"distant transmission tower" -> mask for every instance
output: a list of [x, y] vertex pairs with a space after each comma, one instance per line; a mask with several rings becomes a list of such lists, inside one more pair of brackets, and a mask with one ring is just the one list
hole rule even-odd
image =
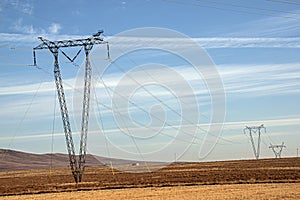
[[269, 148], [271, 148], [275, 155], [275, 158], [281, 158], [281, 154], [284, 147], [285, 148], [287, 147], [283, 144], [285, 143], [283, 141], [281, 145], [274, 145], [270, 144]]
[[[261, 129], [265, 129], [264, 130], [266, 133], [266, 129], [263, 124], [259, 126], [254, 126], [250, 127], [246, 126], [245, 130], [244, 128], [244, 133], [246, 134], [248, 132], [250, 136], [250, 138], [252, 145], [255, 157], [257, 158], [255, 159], [258, 159], [260, 154], [260, 150], [261, 136]], [[256, 149], [255, 143], [253, 138], [253, 134], [258, 134], [257, 139], [258, 137], [257, 142], [257, 147]]]
[[[99, 31], [89, 38], [72, 40], [50, 41], [41, 37], [37, 38], [43, 42], [33, 49], [34, 65], [37, 66], [36, 59], [36, 50], [48, 49], [52, 53], [54, 57], [54, 75], [58, 98], [60, 105], [61, 114], [66, 141], [67, 148], [69, 156], [71, 170], [76, 183], [81, 182], [84, 171], [86, 156], [86, 148], [88, 127], [89, 113], [90, 98], [91, 76], [92, 70], [89, 59], [89, 54], [92, 49], [94, 45], [101, 44], [108, 44], [108, 42], [105, 42], [100, 36], [104, 31]], [[83, 47], [85, 52], [85, 70], [84, 83], [83, 102], [81, 124], [80, 150], [79, 154], [79, 158], [78, 162], [75, 153], [73, 140], [68, 111], [62, 81], [58, 59], [59, 51], [60, 49], [63, 54], [68, 59], [73, 63], [81, 51], [81, 48], [72, 59], [65, 53], [60, 48], [68, 48], [70, 47]]]

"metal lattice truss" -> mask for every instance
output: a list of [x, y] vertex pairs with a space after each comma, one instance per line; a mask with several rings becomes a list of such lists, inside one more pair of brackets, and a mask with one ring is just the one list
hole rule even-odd
[[[88, 126], [89, 114], [90, 98], [91, 76], [92, 70], [89, 59], [89, 54], [94, 45], [107, 44], [108, 49], [108, 42], [105, 41], [100, 37], [103, 32], [104, 31], [100, 31], [90, 37], [85, 39], [66, 40], [56, 41], [50, 41], [41, 37], [38, 38], [43, 42], [34, 48], [33, 47], [34, 65], [37, 66], [36, 59], [36, 50], [48, 49], [53, 54], [54, 58], [54, 75], [58, 98], [60, 106], [61, 114], [66, 141], [67, 149], [68, 151], [71, 170], [76, 183], [81, 182], [83, 176], [85, 164], [86, 156]], [[58, 59], [58, 50], [62, 48], [67, 48], [70, 47], [83, 47], [85, 52], [85, 67], [84, 84], [83, 105], [82, 109], [81, 130], [79, 159], [77, 162], [74, 146], [68, 111], [67, 108], [66, 100], [62, 82]], [[72, 63], [76, 59], [79, 54], [81, 50], [81, 48], [76, 55], [72, 59], [62, 51], [63, 55], [66, 56]], [[109, 51], [108, 56], [109, 58]]]
[[[244, 128], [244, 134], [249, 133], [250, 138], [252, 146], [254, 153], [256, 159], [258, 159], [260, 155], [260, 150], [261, 136], [261, 132], [262, 128], [266, 133], [266, 129], [263, 124], [259, 126], [251, 126], [253, 127], [246, 126], [245, 130]], [[253, 134], [257, 134], [257, 148], [254, 141], [254, 140]]]
[[281, 154], [284, 147], [285, 148], [287, 147], [283, 144], [285, 143], [283, 141], [282, 144], [278, 145], [274, 145], [270, 144], [269, 148], [271, 148], [275, 155], [275, 158], [281, 158]]
[[102, 37], [101, 39], [100, 36], [103, 32], [104, 31], [99, 31], [99, 32], [95, 34], [91, 37], [84, 39], [67, 40], [55, 41], [50, 41], [45, 39], [41, 37], [38, 37], [38, 39], [42, 40], [43, 43], [42, 43], [33, 49], [35, 50], [52, 48], [74, 47], [79, 46], [86, 46], [90, 45], [92, 46], [96, 44], [104, 44], [108, 43], [104, 41]]

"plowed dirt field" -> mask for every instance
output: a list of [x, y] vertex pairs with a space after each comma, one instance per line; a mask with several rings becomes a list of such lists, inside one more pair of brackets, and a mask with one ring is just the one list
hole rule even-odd
[[[0, 192], [1, 196], [20, 194], [29, 194], [66, 192], [79, 191], [84, 192], [88, 190], [99, 190], [104, 191], [108, 190], [117, 191], [122, 191], [117, 189], [137, 188], [152, 190], [148, 187], [161, 189], [164, 188], [180, 188], [188, 186], [191, 188], [206, 185], [215, 185], [242, 184], [246, 186], [246, 184], [263, 184], [267, 185], [286, 184], [292, 184], [292, 187], [300, 188], [300, 158], [284, 158], [280, 159], [272, 159], [250, 160], [234, 161], [212, 162], [188, 163], [180, 163], [172, 164], [166, 167], [153, 172], [145, 173], [127, 173], [115, 170], [113, 175], [111, 168], [106, 166], [91, 167], [87, 167], [84, 176], [83, 182], [78, 185], [74, 184], [73, 178], [69, 169], [55, 169], [50, 172], [49, 170], [32, 170], [4, 171], [0, 172]], [[130, 169], [137, 171], [145, 166], [135, 166]], [[153, 168], [156, 166], [149, 166]]]

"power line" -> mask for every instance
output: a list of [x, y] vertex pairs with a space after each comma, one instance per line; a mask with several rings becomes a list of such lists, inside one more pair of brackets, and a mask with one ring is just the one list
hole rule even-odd
[[31, 107], [32, 106], [35, 99], [43, 83], [44, 82], [40, 82], [31, 100], [26, 109], [22, 118], [16, 127], [16, 128], [9, 144], [7, 149], [2, 156], [2, 160], [4, 159], [6, 154], [10, 148], [14, 141], [14, 140], [18, 133], [28, 113]]
[[[106, 90], [107, 93], [109, 93], [108, 89], [109, 90], [112, 92], [113, 92], [122, 98], [126, 100], [127, 100], [127, 98], [119, 93], [114, 91], [109, 87], [107, 86], [101, 77], [98, 77], [99, 80]], [[139, 110], [143, 112], [148, 113], [144, 108], [138, 105], [129, 99], [128, 102], [132, 105], [139, 109]], [[165, 122], [166, 125], [176, 130], [179, 130], [179, 128], [175, 126], [173, 126], [167, 122]], [[189, 136], [191, 136], [200, 140], [200, 138], [199, 138], [194, 135], [192, 135], [186, 132], [187, 131], [182, 131], [183, 133]], [[167, 134], [161, 133], [161, 134], [166, 136], [171, 137], [174, 139], [178, 139], [177, 138]], [[138, 124], [138, 125], [143, 126], [143, 124], [141, 122], [137, 121], [134, 122]], [[154, 115], [153, 117], [156, 119], [161, 121], [161, 119]], [[183, 140], [181, 141], [191, 143], [191, 141]], [[153, 128], [149, 127], [149, 129], [156, 130]], [[114, 111], [112, 110], [114, 109], [110, 108], [111, 111]], [[102, 103], [99, 104], [103, 105]], [[122, 129], [121, 131], [123, 132]], [[98, 101], [97, 103], [99, 103]], [[118, 110], [117, 112], [119, 112]], [[164, 122], [163, 120], [162, 122]]]
[[[181, 114], [179, 112], [172, 108], [167, 104], [156, 96], [146, 88], [145, 87], [145, 86], [140, 84], [137, 80], [130, 75], [128, 73], [128, 77], [137, 84], [141, 86], [144, 90], [145, 91], [156, 100], [166, 107], [178, 116], [182, 118], [182, 119], [190, 124], [194, 124], [197, 128], [203, 132], [207, 133], [209, 133], [198, 125], [200, 124], [195, 124], [185, 117], [182, 117]], [[235, 143], [230, 140], [223, 138], [219, 136], [216, 136], [212, 134], [209, 136], [217, 137], [218, 139], [226, 141], [226, 142]], [[115, 65], [121, 72], [126, 73], [120, 66], [115, 63], [117, 62], [111, 62], [111, 64]]]
[[53, 157], [54, 141], [54, 135], [55, 127], [56, 111], [56, 91], [54, 91], [54, 99], [53, 114], [52, 128], [51, 137], [51, 147], [50, 162], [50, 177], [51, 177], [53, 165]]
[[[128, 127], [128, 125], [127, 127], [125, 121], [121, 116], [121, 120], [123, 123], [135, 146], [145, 165], [149, 173], [150, 171], [150, 170], [146, 161], [145, 160], [145, 159], [136, 141]], [[119, 113], [119, 115], [121, 114], [116, 103], [113, 101], [112, 100], [113, 106], [117, 108], [117, 110], [112, 110], [115, 111], [118, 113]], [[112, 97], [110, 93], [109, 94], [108, 90], [106, 90], [107, 94], [108, 94], [110, 99], [112, 99]], [[107, 88], [102, 79], [101, 79], [103, 84], [105, 86], [105, 90]]]
[[223, 8], [212, 6], [199, 4], [199, 3], [190, 2], [184, 1], [186, 2], [175, 0], [161, 0], [163, 1], [173, 3], [184, 5], [194, 6], [206, 8], [210, 8], [223, 11], [228, 11], [238, 13], [245, 14], [256, 15], [265, 16], [281, 18], [296, 20], [300, 20], [300, 18], [298, 18], [287, 16], [274, 15], [274, 14], [261, 13], [245, 11], [238, 10], [227, 8]]
[[4, 45], [6, 46], [1, 46], [0, 48], [4, 49], [15, 50], [23, 51], [28, 52], [32, 52], [32, 51], [25, 48], [16, 47], [12, 46]]
[[300, 5], [300, 3], [288, 1], [280, 0], [268, 0], [266, 1], [278, 3], [289, 4], [296, 5]]
[[[100, 112], [99, 109], [98, 104], [109, 110], [113, 111], [111, 107], [107, 106], [107, 105], [102, 103], [97, 100], [96, 101], [96, 103], [98, 108], [98, 112]], [[40, 70], [46, 74], [50, 76], [52, 76], [52, 75], [49, 71], [45, 70], [42, 66], [38, 65], [37, 67], [36, 65], [36, 69]], [[123, 98], [127, 98], [122, 95], [121, 94], [114, 91], [109, 87], [108, 87], [102, 79], [102, 80], [103, 83], [100, 83], [109, 90], [116, 93], [118, 95]], [[129, 99], [129, 103], [134, 106], [138, 108], [140, 110], [147, 113], [147, 111], [130, 100]], [[75, 88], [71, 85], [65, 82], [64, 85], [66, 85], [71, 88], [75, 91], [78, 92], [82, 92]], [[200, 143], [193, 142], [186, 140], [180, 139], [179, 140], [183, 142], [186, 142], [194, 144], [198, 144]], [[201, 140], [201, 138], [199, 138], [184, 131], [183, 133], [196, 138], [197, 139]], [[164, 135], [168, 137], [170, 137], [174, 139], [178, 139], [178, 138], [175, 137], [167, 134], [161, 133]], [[167, 123], [165, 124], [177, 130], [180, 129]], [[73, 65], [79, 68], [79, 66], [77, 63], [73, 62], [72, 63]], [[231, 141], [231, 144], [241, 144], [236, 142], [235, 142]], [[139, 124], [139, 122], [137, 121], [135, 122], [142, 126], [144, 124]], [[227, 144], [219, 143], [217, 144], [221, 145], [225, 145]], [[97, 81], [101, 80], [100, 76]], [[101, 119], [101, 124], [103, 123]], [[156, 118], [160, 120], [162, 119]], [[228, 142], [227, 139], [226, 142]], [[98, 99], [97, 97], [95, 98]], [[102, 127], [104, 127], [103, 125]]]
[[[126, 99], [127, 100], [124, 96], [117, 92], [112, 90], [111, 88], [107, 86], [103, 79], [101, 79], [100, 74], [96, 80], [102, 84], [106, 91], [106, 93], [109, 93], [108, 90], [115, 93], [122, 98]], [[100, 113], [100, 108], [99, 110], [98, 104], [111, 111], [113, 111], [113, 109], [105, 104], [98, 101], [96, 96], [96, 103], [98, 108], [98, 112]], [[171, 138], [180, 140], [180, 141], [194, 144], [198, 144], [200, 143], [192, 142], [187, 140], [181, 139], [179, 139], [171, 135], [170, 135], [162, 133], [161, 134]], [[129, 99], [129, 103], [134, 106], [138, 109], [143, 112], [148, 113], [147, 110], [146, 110], [130, 100]], [[39, 65], [37, 69], [42, 70], [42, 71], [50, 76], [52, 74]], [[64, 83], [64, 85], [66, 85], [73, 89], [73, 90], [77, 92], [82, 92], [75, 88], [71, 85], [67, 83]], [[199, 137], [192, 135], [185, 131], [183, 131], [183, 133], [189, 136], [193, 136], [196, 139], [202, 140]], [[176, 130], [179, 130], [179, 128], [168, 123], [165, 124]], [[230, 142], [232, 144], [241, 144], [239, 143], [228, 140], [223, 139], [225, 138], [219, 137], [222, 139], [226, 141], [226, 142]], [[76, 67], [80, 68], [80, 67], [76, 62], [72, 62], [72, 64]], [[137, 121], [136, 122], [136, 123], [142, 126], [143, 126], [143, 124]], [[222, 145], [226, 145], [227, 144], [217, 142], [219, 143], [216, 144]], [[155, 116], [152, 116], [155, 118], [159, 120], [161, 120], [161, 119]], [[103, 121], [100, 119], [101, 124], [103, 124]], [[99, 72], [96, 67], [96, 71], [99, 73]], [[150, 129], [154, 130], [153, 128], [149, 127]], [[104, 127], [104, 125], [101, 126]], [[122, 130], [121, 131], [124, 133]], [[96, 91], [95, 94], [96, 95]]]
[[[114, 93], [120, 97], [126, 100], [127, 100], [127, 98], [121, 94], [113, 90], [109, 87], [106, 84], [102, 78], [99, 72], [96, 67], [96, 72], [97, 72], [99, 76], [97, 78], [98, 82], [100, 82], [103, 86], [105, 89], [107, 94], [111, 97], [110, 93], [108, 92], [110, 91]], [[129, 99], [129, 103], [143, 112], [148, 113], [147, 110], [146, 110]], [[114, 111], [112, 108], [96, 100], [97, 106], [99, 104], [109, 110]], [[241, 144], [230, 140], [224, 139], [226, 138], [219, 137], [220, 139], [226, 141], [224, 142], [229, 142], [232, 144]], [[188, 133], [185, 131], [183, 131], [183, 133], [189, 136], [191, 136], [197, 139], [202, 140], [195, 135], [192, 135]], [[170, 124], [166, 122], [165, 123], [166, 125], [177, 130], [179, 130], [179, 128]], [[71, 62], [75, 67], [80, 68], [80, 67], [75, 61]], [[138, 64], [136, 62], [128, 57], [128, 55], [126, 55], [130, 61], [134, 63], [134, 64]], [[116, 66], [117, 65], [119, 69], [121, 67], [115, 63], [117, 62], [112, 62], [110, 63]], [[153, 117], [156, 119], [161, 121], [161, 119], [154, 115]], [[134, 122], [138, 124], [142, 126], [143, 126], [143, 124], [137, 121]], [[162, 134], [169, 137], [176, 138], [167, 134]], [[183, 142], [187, 142], [192, 143], [190, 142], [192, 141], [188, 141], [182, 140]], [[207, 133], [207, 131], [203, 129], [202, 128], [203, 132]], [[74, 89], [73, 86], [67, 85], [69, 86]], [[194, 144], [198, 144], [198, 143], [191, 142], [193, 143]], [[226, 145], [224, 144], [222, 144], [218, 143], [218, 144], [222, 145]], [[154, 81], [155, 79], [151, 76]], [[103, 123], [102, 121], [101, 119], [101, 123]], [[124, 133], [121, 129], [120, 131], [121, 131]], [[154, 95], [153, 92], [152, 95]], [[152, 130], [154, 130], [153, 127]]]
[[[100, 108], [99, 107], [97, 94], [94, 85], [93, 88], [96, 100], [97, 110], [99, 114], [100, 118], [100, 122], [101, 126], [105, 141], [105, 145], [107, 153], [107, 157], [110, 159], [109, 163], [110, 161], [111, 172], [112, 170], [112, 175], [116, 174], [114, 172], [113, 164], [111, 160], [110, 151], [108, 145], [107, 137], [105, 135], [105, 129], [101, 114]], [[74, 63], [73, 61], [72, 63]]]
[[[120, 49], [115, 49], [117, 50], [124, 55], [125, 59], [126, 58], [135, 65], [138, 66], [138, 63], [134, 60], [125, 52]], [[153, 76], [143, 69], [141, 70], [144, 71], [145, 74], [150, 77], [153, 81], [158, 82]], [[199, 114], [207, 119], [208, 119], [210, 118], [205, 115], [201, 113]], [[116, 64], [114, 61], [112, 64]], [[105, 34], [104, 36], [106, 36]]]
[[296, 13], [292, 12], [279, 10], [273, 9], [269, 9], [257, 7], [241, 5], [238, 4], [226, 3], [218, 1], [204, 0], [195, 0], [197, 1], [201, 1], [215, 4], [219, 4], [222, 5], [235, 7], [242, 8], [257, 10], [268, 11], [274, 12], [278, 12], [290, 14], [300, 15], [300, 13]]
[[[179, 113], [157, 97], [151, 92], [142, 85], [135, 79], [131, 76], [129, 76], [129, 78], [139, 85], [149, 94], [155, 99], [168, 108], [177, 115], [181, 117], [181, 114]], [[100, 76], [100, 73], [99, 75], [99, 79], [102, 83], [106, 90], [107, 88], [111, 91], [114, 92], [121, 97], [126, 100], [127, 100], [127, 98], [119, 93], [118, 93], [114, 91], [109, 87], [107, 87], [103, 80]], [[139, 106], [135, 103], [130, 100], [128, 100], [130, 104], [136, 107], [140, 110], [146, 113], [148, 112], [143, 108]], [[218, 136], [210, 135], [219, 139], [233, 144], [237, 144], [237, 142], [234, 142], [230, 140], [224, 138], [220, 136], [217, 137]], [[192, 123], [185, 118], [182, 118], [186, 121], [194, 125], [203, 132], [207, 133], [209, 132], [205, 130], [198, 125], [200, 124], [196, 124]], [[134, 64], [137, 65], [137, 63], [132, 59], [124, 52], [120, 50], [121, 53], [123, 53], [127, 59]], [[125, 73], [125, 71], [114, 61], [112, 62], [110, 61], [111, 64], [116, 66], [121, 72]], [[157, 82], [155, 78], [150, 74], [144, 70], [141, 70], [145, 73], [153, 80]], [[170, 127], [174, 128], [177, 130], [179, 129], [175, 127], [168, 123], [164, 122], [164, 123]], [[195, 136], [183, 131], [183, 133], [194, 137], [195, 138], [199, 138]], [[153, 117], [161, 121], [162, 120], [154, 115]], [[202, 115], [206, 117], [207, 118], [205, 115], [201, 114]], [[78, 65], [74, 65], [77, 66], [78, 68]], [[137, 121], [134, 122], [138, 123]]]

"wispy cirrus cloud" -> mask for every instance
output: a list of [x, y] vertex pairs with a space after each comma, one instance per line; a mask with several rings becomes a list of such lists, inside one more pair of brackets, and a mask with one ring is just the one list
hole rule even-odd
[[[284, 38], [280, 37], [279, 38], [273, 37], [265, 38], [267, 37], [207, 37], [203, 38], [190, 38], [195, 42], [196, 42], [203, 48], [209, 49], [214, 48], [300, 48], [300, 37], [288, 37]], [[19, 20], [15, 25], [15, 29], [27, 34], [20, 34], [0, 33], [0, 42], [21, 42], [25, 44], [32, 43], [36, 42], [38, 36], [43, 36], [51, 40], [63, 40], [72, 38], [73, 39], [86, 38], [91, 37], [86, 35], [58, 35], [61, 28], [62, 28], [60, 24], [52, 23], [49, 28], [50, 33], [42, 29], [37, 29], [30, 25], [25, 25], [25, 26], [21, 24], [22, 20]], [[167, 46], [175, 46], [179, 48], [188, 48], [191, 44], [191, 40], [184, 39], [180, 38], [163, 38], [141, 37], [107, 37], [108, 41], [115, 43], [119, 46], [125, 47], [129, 45], [135, 45], [138, 47], [143, 47], [143, 44], [147, 43], [151, 43], [159, 47], [163, 48]]]
[[23, 19], [21, 18], [17, 20], [12, 27], [13, 30], [19, 32], [26, 34], [37, 34], [39, 32], [44, 32], [44, 30], [35, 28], [34, 29], [33, 25], [24, 25], [23, 23]]
[[226, 93], [241, 93], [245, 95], [249, 95], [252, 97], [258, 96], [273, 95], [296, 94], [300, 93], [300, 85], [299, 81], [300, 73], [300, 63], [288, 63], [286, 64], [263, 64], [253, 65], [222, 65], [218, 66], [219, 71], [224, 82]]
[[112, 45], [116, 44], [120, 47], [132, 46], [137, 47], [143, 47], [145, 43], [147, 44], [151, 43], [155, 46], [163, 48], [170, 46], [180, 48], [186, 48], [193, 47], [195, 41], [197, 43], [203, 48], [209, 49], [212, 48], [300, 48], [300, 37], [238, 37], [211, 37], [195, 38], [191, 38], [159, 37], [161, 38], [155, 37], [112, 37], [108, 37], [108, 41], [111, 41]]
[[299, 21], [300, 19], [300, 9], [295, 9], [297, 10], [291, 11], [294, 13], [278, 14], [277, 13], [278, 17], [268, 17], [261, 19], [248, 22], [245, 23], [237, 26], [237, 29], [230, 32], [226, 34], [225, 35], [229, 37], [299, 37], [300, 29]]
[[59, 32], [62, 28], [63, 27], [59, 24], [57, 23], [53, 23], [49, 26], [48, 30], [49, 28], [50, 33], [54, 34], [58, 34]]
[[299, 48], [300, 46], [300, 37], [290, 38], [262, 38], [258, 37], [248, 38], [237, 37], [227, 38], [225, 37], [221, 38], [215, 37], [217, 38], [196, 38], [195, 41], [196, 41], [204, 48]]
[[[290, 126], [298, 126], [300, 122], [300, 118], [296, 118], [290, 117], [291, 118], [270, 119], [261, 120], [245, 121], [234, 121], [224, 122], [224, 125], [225, 129], [232, 130], [242, 130], [245, 126], [251, 124], [255, 125], [259, 124], [263, 124], [267, 127]], [[40, 138], [48, 138], [53, 136], [58, 137], [64, 137], [64, 134], [60, 132], [61, 133], [48, 134], [50, 133], [41, 133], [26, 135], [18, 136], [13, 139], [18, 140], [22, 140], [26, 139], [28, 140]], [[120, 133], [120, 129], [108, 129], [104, 131], [107, 134], [115, 134]], [[223, 135], [224, 138], [231, 138], [233, 139], [238, 137], [239, 138], [245, 136], [241, 134], [237, 135]], [[199, 127], [206, 128], [212, 124], [198, 124]], [[89, 134], [99, 134], [99, 130], [90, 130]], [[5, 141], [5, 140], [9, 140], [12, 138], [10, 137], [2, 137], [0, 140]], [[134, 130], [139, 128], [133, 127], [129, 127], [130, 130]], [[73, 135], [78, 135], [81, 133], [79, 132], [73, 132]], [[194, 126], [194, 124], [189, 124], [191, 125], [182, 125], [185, 126]], [[167, 127], [167, 129], [173, 130], [173, 128], [171, 127]], [[178, 126], [172, 126], [175, 127], [180, 127]], [[283, 133], [286, 134], [291, 134], [289, 133]]]
[[[222, 77], [226, 94], [238, 94], [238, 98], [254, 98], [264, 96], [295, 95], [300, 94], [300, 85], [299, 81], [300, 73], [300, 63], [290, 63], [288, 64], [250, 65], [222, 65], [218, 66], [220, 76]], [[38, 89], [38, 94], [43, 96], [43, 99], [39, 101], [39, 105], [43, 108], [48, 106], [49, 102], [53, 101], [53, 96], [55, 88], [54, 83], [50, 81], [44, 83], [39, 87], [39, 83], [24, 84], [15, 86], [9, 85], [5, 85], [5, 80], [0, 88], [0, 95], [5, 100], [6, 95], [13, 99], [9, 102], [11, 106], [3, 106], [2, 113], [6, 116], [15, 115], [17, 111], [13, 113], [10, 109], [14, 105], [18, 105], [18, 109], [25, 110], [28, 104], [24, 103], [24, 98], [19, 97], [26, 97], [26, 102], [30, 101], [30, 99]], [[96, 81], [97, 78], [93, 79], [94, 87], [92, 94], [92, 103], [96, 107], [94, 93], [95, 92], [102, 97], [98, 99], [98, 104], [101, 108], [102, 115], [111, 114], [111, 95], [113, 95], [114, 89], [124, 74], [120, 72], [116, 72], [103, 77], [103, 80], [110, 89], [107, 90], [101, 83]], [[199, 84], [201, 77], [195, 75], [194, 70], [188, 70], [185, 66], [176, 67], [176, 71], [184, 77], [191, 85], [194, 89], [194, 95], [201, 99], [199, 103], [200, 106], [207, 106], [210, 102], [209, 94], [206, 87]], [[175, 98], [169, 91], [164, 88], [155, 87], [147, 89], [159, 99], [164, 99], [168, 104], [172, 105], [176, 108], [177, 99], [180, 98], [189, 101], [192, 95], [183, 90], [173, 91], [172, 92], [176, 94]], [[141, 103], [142, 107], [147, 106], [151, 107], [153, 100], [150, 95], [141, 88], [139, 91], [135, 91], [133, 99], [135, 103]], [[64, 87], [69, 96], [75, 94], [82, 95], [82, 88], [74, 91], [75, 78], [64, 80]], [[181, 85], [180, 81], [168, 76], [167, 74], [151, 72], [153, 77], [159, 76], [166, 82], [162, 83], [160, 82], [157, 84], [168, 85]], [[123, 82], [118, 87], [132, 87], [133, 81], [128, 82]], [[131, 106], [130, 111], [133, 112], [140, 111], [139, 107]], [[42, 116], [49, 116], [48, 110], [47, 113], [38, 112]], [[143, 73], [139, 73], [139, 80], [143, 79]], [[127, 110], [127, 108], [119, 107], [119, 110]], [[122, 102], [124, 97], [119, 97]], [[151, 82], [155, 85], [155, 79]], [[145, 72], [144, 76], [148, 76]], [[41, 111], [44, 109], [36, 109]], [[70, 102], [72, 101], [70, 97]]]
[[0, 12], [8, 8], [9, 9], [13, 9], [21, 12], [27, 14], [31, 15], [33, 12], [34, 7], [32, 3], [30, 1], [26, 0], [25, 1], [23, 0], [1, 0], [0, 5]]
[[[75, 35], [62, 35], [51, 33], [48, 32], [43, 29], [34, 29], [33, 27], [33, 31], [34, 30], [32, 34], [23, 34], [25, 33], [20, 34], [4, 33], [0, 33], [0, 43], [3, 43], [8, 42], [11, 44], [17, 43], [20, 45], [32, 45], [38, 41], [37, 37], [42, 36], [50, 40], [62, 40], [73, 39], [86, 38], [91, 36]], [[57, 28], [48, 28], [50, 31], [50, 29], [55, 32], [56, 30], [57, 32], [62, 29], [60, 28], [58, 28], [59, 24], [56, 24]], [[31, 26], [30, 25], [26, 28], [27, 30], [29, 26], [29, 31]]]
[[[2, 35], [0, 32], [0, 37], [4, 40], [6, 39], [7, 40], [3, 42], [10, 42], [18, 40], [20, 42], [29, 43], [33, 41], [33, 35], [35, 40], [38, 36], [45, 35], [54, 35], [58, 34], [62, 27], [59, 23], [51, 23], [48, 28], [48, 29], [39, 28], [35, 27], [31, 24], [28, 25], [23, 23], [23, 19], [21, 18], [20, 18], [13, 24], [11, 28], [15, 31], [17, 32], [21, 32], [21, 34], [3, 34], [4, 37], [2, 38], [1, 35]], [[16, 36], [18, 37], [19, 36], [21, 38], [17, 39]], [[0, 40], [1, 42], [1, 38]]]
[[[300, 63], [287, 63], [285, 64], [244, 64], [222, 65], [217, 66], [220, 75], [222, 79], [227, 93], [250, 93], [251, 96], [262, 95], [278, 95], [283, 93], [286, 94], [295, 94], [300, 92], [300, 84], [299, 80], [300, 74]], [[34, 92], [38, 85], [38, 83], [12, 86], [10, 85], [6, 86], [4, 82], [0, 88], [0, 95], [29, 94]], [[195, 74], [193, 70], [189, 70], [186, 66], [176, 66], [175, 70], [184, 77], [187, 81], [192, 83], [201, 81], [201, 77]], [[106, 86], [113, 88], [117, 85], [124, 72], [116, 72], [112, 74], [104, 76], [103, 80]], [[166, 84], [172, 84], [176, 85], [176, 79], [170, 77], [166, 74], [162, 74], [154, 71], [151, 73], [153, 77], [158, 76], [165, 76], [164, 78]], [[54, 91], [53, 82], [44, 82], [40, 92], [45, 92]], [[70, 90], [75, 89], [70, 86], [74, 85], [76, 78], [71, 78], [63, 81], [66, 83], [65, 89]], [[124, 82], [118, 87], [128, 87], [134, 82]], [[98, 89], [104, 89], [104, 86], [98, 81], [97, 86]], [[201, 94], [207, 90], [197, 89], [200, 91], [194, 91], [198, 94]], [[157, 91], [161, 95], [165, 94], [161, 91]], [[259, 91], [266, 91], [263, 93], [256, 93]], [[140, 77], [142, 73], [139, 76], [139, 80], [144, 78]], [[99, 80], [96, 76], [94, 81]], [[146, 72], [143, 76], [148, 76]]]

